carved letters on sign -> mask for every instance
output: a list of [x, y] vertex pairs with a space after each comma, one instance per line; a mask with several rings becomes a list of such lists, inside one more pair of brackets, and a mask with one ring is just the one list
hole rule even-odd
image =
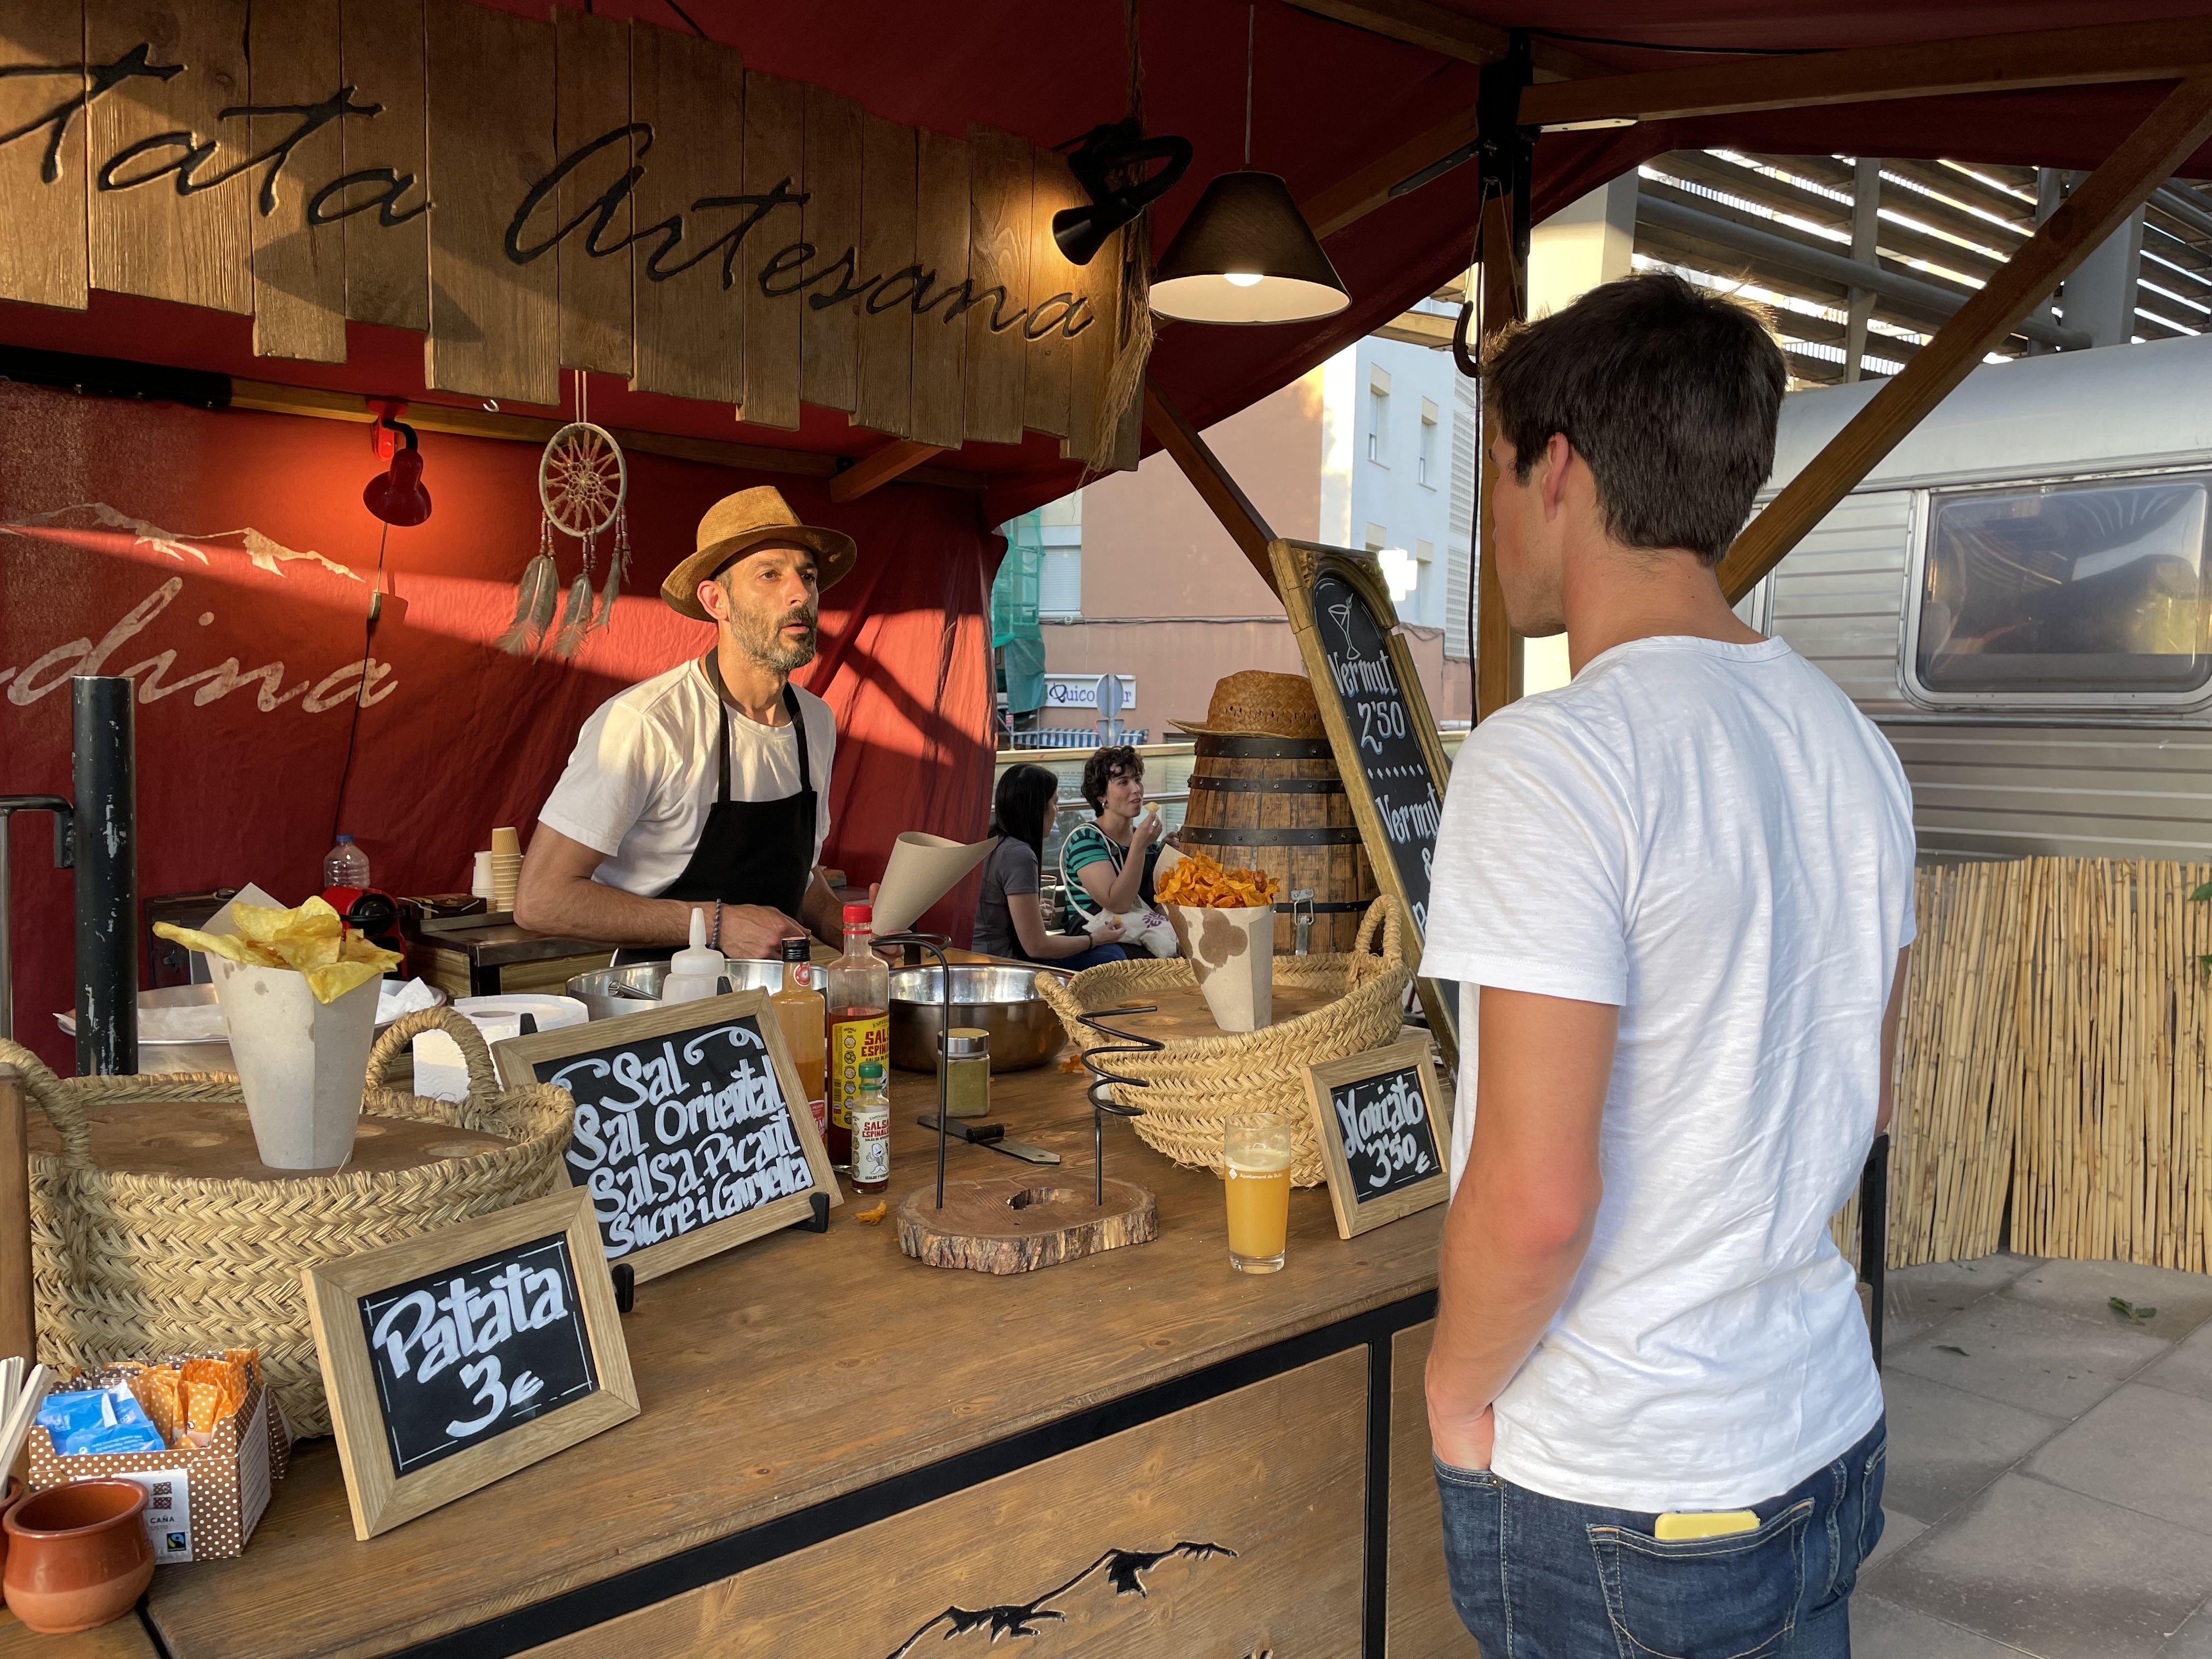
[[[889, 434], [944, 445], [1017, 440], [1023, 428], [1062, 435], [1094, 466], [1113, 463], [1075, 412], [1097, 406], [1114, 354], [1082, 337], [1113, 320], [1107, 276], [1121, 264], [1117, 240], [1080, 269], [1057, 253], [1048, 221], [1079, 194], [1059, 155], [978, 128], [963, 140], [884, 124], [823, 91], [746, 73], [736, 49], [655, 27], [556, 12], [543, 23], [447, 0], [376, 9], [355, 0], [178, 0], [149, 8], [108, 0], [0, 0], [0, 212], [14, 225], [49, 228], [36, 253], [0, 252], [0, 299], [82, 307], [89, 287], [255, 313], [257, 352], [342, 361], [346, 319], [427, 328], [425, 380], [438, 389], [545, 405], [558, 403], [562, 368], [628, 373], [636, 389], [737, 404], [742, 417], [794, 425], [801, 396]], [[880, 172], [894, 131], [910, 160], [886, 193]]]

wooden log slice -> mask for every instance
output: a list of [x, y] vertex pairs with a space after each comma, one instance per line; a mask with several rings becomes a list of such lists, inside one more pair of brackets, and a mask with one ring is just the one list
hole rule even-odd
[[915, 1188], [899, 1205], [899, 1237], [905, 1254], [933, 1267], [958, 1267], [1003, 1275], [1030, 1271], [1121, 1246], [1149, 1243], [1158, 1236], [1155, 1196], [1148, 1189], [1110, 1177], [1104, 1182], [1105, 1204], [1093, 1204], [1093, 1181], [1061, 1171], [1040, 1171], [945, 1185], [943, 1208], [936, 1206], [934, 1183]]

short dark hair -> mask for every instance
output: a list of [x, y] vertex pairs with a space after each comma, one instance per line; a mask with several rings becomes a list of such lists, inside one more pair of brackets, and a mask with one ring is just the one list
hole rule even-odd
[[1057, 793], [1058, 778], [1044, 767], [1027, 763], [1012, 766], [1000, 777], [995, 789], [993, 832], [1025, 843], [1042, 862], [1043, 840], [1049, 829], [1046, 809]]
[[1081, 780], [1082, 795], [1094, 814], [1103, 811], [1107, 784], [1117, 775], [1129, 775], [1141, 781], [1144, 774], [1143, 760], [1133, 747], [1126, 744], [1099, 747], [1085, 762]]
[[1756, 493], [1772, 471], [1779, 407], [1788, 379], [1784, 356], [1764, 317], [1745, 303], [1663, 272], [1644, 272], [1593, 289], [1562, 311], [1501, 332], [1486, 345], [1485, 368], [1499, 432], [1516, 451], [1516, 475], [1522, 483], [1554, 433], [1563, 434], [1589, 466], [1607, 531], [1620, 543], [1641, 549], [1687, 548], [1710, 565], [1720, 558], [1749, 516]]

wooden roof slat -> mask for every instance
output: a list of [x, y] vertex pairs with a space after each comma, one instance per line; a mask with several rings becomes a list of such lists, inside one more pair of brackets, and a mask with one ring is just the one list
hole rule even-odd
[[[1647, 256], [1730, 280], [1747, 279], [1772, 292], [1841, 310], [1849, 303], [1846, 289], [1809, 275], [1757, 263], [1735, 249], [1678, 230], [1639, 222], [1636, 251]], [[1934, 312], [1877, 295], [1871, 315], [1891, 326], [1930, 334], [1944, 319]], [[1916, 347], [1912, 342], [1896, 342], [1897, 352], [1884, 349], [1884, 355], [1902, 356]], [[2008, 349], [2024, 352], [2027, 342], [2023, 338], [2009, 342]], [[1819, 320], [1791, 314], [1809, 325]]]

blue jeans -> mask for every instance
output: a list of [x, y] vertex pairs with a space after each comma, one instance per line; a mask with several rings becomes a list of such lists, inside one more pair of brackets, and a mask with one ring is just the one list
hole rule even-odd
[[1049, 962], [1048, 965], [1070, 971], [1079, 971], [1095, 966], [1127, 960], [1127, 954], [1123, 947], [1116, 943], [1098, 945], [1072, 957], [1058, 958]]
[[1654, 1515], [1582, 1504], [1547, 1497], [1485, 1473], [1435, 1465], [1443, 1502], [1444, 1547], [1455, 1609], [1488, 1659], [1849, 1659], [1848, 1604], [1859, 1565], [1881, 1537], [1887, 1419], [1856, 1445], [1785, 1494], [1750, 1505], [1761, 1523], [1755, 1531], [1694, 1540], [1656, 1541]]

